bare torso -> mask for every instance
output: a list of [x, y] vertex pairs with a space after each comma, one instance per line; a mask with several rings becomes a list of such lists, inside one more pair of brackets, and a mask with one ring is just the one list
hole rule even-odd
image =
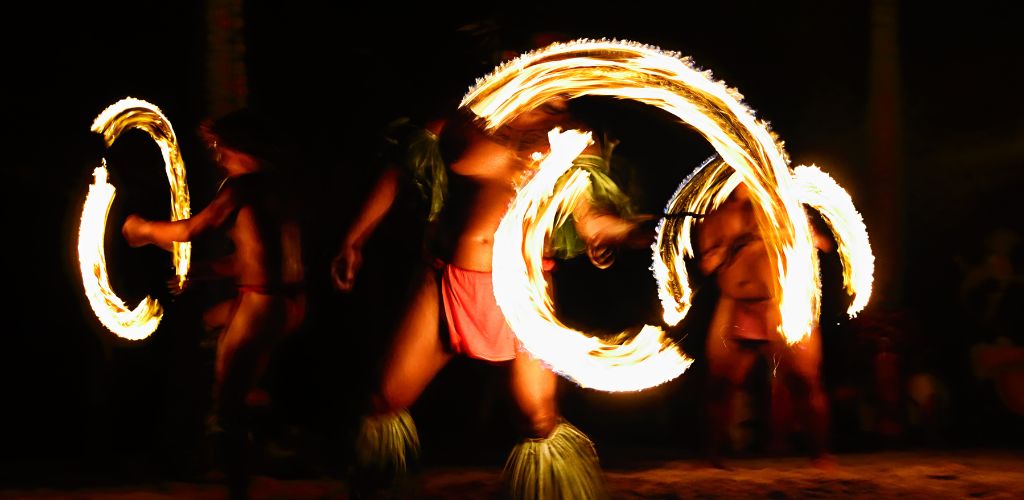
[[[269, 235], [261, 234], [252, 207], [243, 207], [239, 212], [235, 224], [228, 233], [236, 249], [235, 260], [236, 282], [241, 285], [276, 287], [280, 285], [287, 286], [300, 285], [303, 279], [300, 256], [298, 228], [293, 224], [286, 224], [279, 229], [279, 234]], [[276, 239], [271, 245], [277, 247], [269, 252], [267, 244], [264, 240], [268, 235]], [[267, 265], [270, 260], [278, 261]]]
[[554, 127], [580, 128], [569, 119], [564, 102], [555, 101], [522, 115], [495, 133], [485, 133], [475, 123], [467, 122], [447, 125], [442, 135], [442, 141], [456, 134], [459, 145], [449, 162], [450, 178], [447, 204], [439, 232], [441, 240], [440, 244], [452, 264], [467, 269], [481, 271], [491, 271], [494, 234], [515, 194], [516, 184], [532, 165], [531, 153], [548, 151], [547, 133]]
[[269, 183], [269, 179], [250, 178], [244, 181], [245, 185], [234, 186], [243, 193], [238, 195], [240, 205], [234, 218], [227, 230], [227, 234], [234, 244], [234, 275], [237, 285], [276, 291], [300, 285], [303, 279], [300, 237], [298, 225], [288, 214], [290, 210], [282, 205], [286, 202], [278, 196], [267, 186], [260, 184]]
[[702, 256], [700, 264], [704, 274], [714, 273], [723, 295], [734, 299], [753, 301], [770, 299], [773, 294], [774, 273], [772, 272], [767, 250], [756, 221], [754, 210], [745, 186], [740, 185], [729, 198], [716, 210], [708, 215], [700, 224], [698, 238]]
[[712, 329], [720, 330], [728, 337], [767, 340], [770, 332], [776, 331], [779, 321], [778, 305], [773, 292], [774, 277], [766, 247], [756, 222], [754, 210], [745, 186], [740, 185], [727, 201], [703, 220], [698, 228], [701, 253], [701, 269], [706, 274], [713, 273], [721, 292]]

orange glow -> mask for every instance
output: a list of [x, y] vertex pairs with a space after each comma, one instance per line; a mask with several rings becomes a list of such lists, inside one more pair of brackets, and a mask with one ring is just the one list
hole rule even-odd
[[112, 332], [121, 337], [132, 340], [144, 339], [155, 331], [162, 317], [162, 308], [157, 301], [147, 297], [133, 310], [129, 309], [110, 287], [106, 266], [104, 246], [104, 238], [107, 216], [115, 194], [115, 188], [107, 182], [107, 171], [105, 166], [97, 167], [94, 172], [94, 181], [91, 185], [84, 204], [79, 232], [78, 249], [80, 265], [86, 297], [100, 322]]
[[[79, 231], [78, 252], [85, 292], [93, 311], [105, 327], [125, 339], [138, 340], [148, 337], [157, 327], [162, 316], [162, 309], [156, 300], [146, 297], [135, 310], [129, 310], [110, 287], [106, 269], [104, 239], [107, 216], [116, 190], [107, 181], [106, 160], [94, 171], [95, 179], [84, 204]], [[189, 195], [185, 175], [185, 169], [174, 133], [169, 121], [157, 107], [139, 99], [125, 98], [104, 110], [94, 121], [90, 130], [102, 134], [108, 147], [126, 130], [136, 128], [147, 132], [161, 150], [171, 190], [171, 217], [173, 221], [190, 217]], [[192, 244], [186, 242], [174, 242], [173, 260], [179, 283], [184, 283], [189, 267]]]
[[[843, 256], [857, 288], [857, 304], [865, 303], [870, 292], [869, 246], [864, 228], [848, 228], [845, 221], [859, 220], [850, 202], [839, 208], [830, 205], [834, 191], [811, 197], [823, 180], [809, 175], [795, 179], [781, 144], [741, 101], [742, 96], [677, 54], [628, 41], [580, 40], [535, 51], [503, 64], [471, 89], [460, 103], [484, 120], [486, 129], [495, 129], [553, 97], [607, 96], [638, 101], [665, 110], [703, 135], [724, 160], [701, 169], [681, 186], [666, 210], [702, 212], [716, 207], [741, 181], [748, 186], [752, 200], [761, 209], [758, 221], [773, 265], [778, 271], [778, 294], [782, 315], [781, 332], [791, 344], [806, 338], [816, 324], [821, 300], [816, 253], [802, 203], [834, 208], [832, 216], [822, 211], [839, 236], [841, 232], [860, 257]], [[577, 132], [551, 131], [551, 151], [532, 178], [521, 187], [495, 236], [494, 269], [495, 294], [499, 305], [526, 349], [557, 371], [584, 386], [611, 391], [644, 389], [680, 375], [692, 362], [655, 327], [646, 324], [633, 339], [622, 344], [608, 343], [562, 326], [554, 316], [540, 265], [544, 241], [558, 215], [562, 218], [586, 184], [586, 174], [578, 171], [560, 192], [554, 192], [554, 181], [570, 169], [572, 161], [583, 149]], [[666, 322], [673, 325], [686, 315], [692, 292], [687, 282], [683, 259], [693, 254], [689, 235], [693, 220], [684, 218], [662, 221], [654, 249], [653, 269], [657, 278]]]

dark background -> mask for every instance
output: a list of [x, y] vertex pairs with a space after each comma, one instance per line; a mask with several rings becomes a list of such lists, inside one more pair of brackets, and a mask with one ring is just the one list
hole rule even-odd
[[[291, 437], [305, 470], [339, 475], [345, 464], [344, 449], [418, 257], [418, 206], [411, 195], [396, 207], [367, 247], [358, 289], [346, 297], [330, 290], [327, 264], [380, 167], [381, 138], [388, 123], [401, 116], [421, 118], [451, 107], [469, 86], [493, 66], [492, 52], [503, 46], [522, 47], [528, 33], [553, 30], [570, 37], [630, 39], [680, 52], [743, 93], [746, 103], [781, 136], [795, 164], [818, 164], [846, 187], [859, 207], [871, 205], [879, 192], [896, 193], [901, 202], [901, 248], [892, 292], [872, 305], [859, 323], [841, 320], [827, 328], [826, 378], [833, 393], [834, 444], [839, 452], [884, 447], [1003, 446], [1022, 421], [1003, 410], [990, 385], [971, 378], [966, 348], [988, 334], [974, 320], [977, 310], [958, 295], [964, 274], [983, 259], [985, 237], [999, 227], [1016, 234], [1018, 267], [1024, 147], [1024, 45], [1011, 6], [975, 1], [941, 8], [922, 2], [900, 4], [898, 30], [900, 103], [903, 186], [879, 191], [870, 166], [870, 2], [799, 2], [664, 6], [590, 7], [577, 12], [562, 7], [510, 4], [452, 12], [380, 2], [362, 5], [246, 4], [244, 15], [250, 103], [278, 121], [294, 144], [294, 171], [303, 188], [311, 308], [306, 327], [282, 345], [266, 382], [276, 401], [268, 432]], [[166, 217], [166, 188], [159, 156], [144, 136], [129, 133], [107, 152], [87, 129], [98, 112], [124, 96], [134, 96], [158, 104], [172, 122], [182, 145], [195, 211], [208, 203], [218, 182], [194, 132], [207, 110], [204, 3], [113, 2], [98, 6], [17, 6], [5, 17], [3, 118], [7, 123], [3, 151], [6, 281], [0, 367], [0, 472], [4, 484], [68, 484], [182, 473], [196, 463], [209, 375], [209, 350], [200, 347], [198, 309], [219, 291], [212, 287], [172, 300], [164, 290], [170, 260], [157, 249], [128, 250], [115, 230], [108, 235], [108, 262], [114, 287], [132, 305], [149, 292], [167, 308], [164, 324], [149, 340], [133, 343], [116, 339], [96, 322], [82, 294], [75, 253], [77, 220], [93, 167], [106, 155], [119, 191], [108, 224], [117, 228], [129, 212]], [[607, 450], [602, 459], [697, 454], [700, 441], [699, 365], [680, 379], [643, 393], [607, 395], [563, 384], [565, 414]], [[500, 463], [516, 436], [500, 370], [458, 359], [413, 407], [429, 462]], [[622, 138], [621, 154], [637, 167], [633, 185], [643, 210], [657, 211], [680, 180], [712, 150], [694, 134], [652, 111], [609, 102], [594, 106]], [[626, 252], [615, 269], [599, 274], [580, 261], [562, 267], [560, 294], [568, 315], [601, 328], [634, 323], [655, 306], [645, 255]], [[943, 405], [934, 420], [921, 422], [901, 387], [921, 372], [937, 382]], [[895, 379], [882, 379], [878, 353], [888, 348], [898, 360]], [[874, 424], [884, 408], [895, 408], [899, 431], [891, 433]], [[471, 23], [494, 25], [488, 39], [458, 30]], [[883, 404], [884, 387], [896, 388], [896, 406]], [[843, 302], [827, 287], [829, 305]]]

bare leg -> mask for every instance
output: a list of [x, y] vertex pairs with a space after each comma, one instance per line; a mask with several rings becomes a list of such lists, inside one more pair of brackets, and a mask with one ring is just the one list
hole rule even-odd
[[784, 381], [790, 385], [793, 401], [798, 409], [798, 413], [806, 415], [806, 428], [810, 435], [811, 451], [816, 464], [826, 467], [832, 467], [832, 461], [828, 453], [829, 411], [828, 402], [821, 379], [821, 342], [819, 330], [815, 329], [809, 338], [797, 344], [788, 347], [780, 345], [776, 350], [781, 360], [780, 375], [785, 377]]
[[[306, 298], [304, 294], [284, 298], [284, 309], [279, 331], [269, 336], [273, 337], [262, 342], [268, 346], [254, 347], [262, 352], [253, 361], [249, 361], [252, 378], [246, 399], [251, 403], [255, 401], [263, 401], [268, 396], [256, 386], [260, 378], [266, 371], [270, 358], [270, 352], [274, 344], [283, 337], [296, 331], [304, 322], [306, 307]], [[204, 329], [209, 332], [225, 328], [231, 323], [241, 303], [241, 297], [220, 302], [204, 311], [202, 318]], [[228, 369], [226, 365], [234, 358], [238, 349], [246, 349], [240, 346], [253, 340], [246, 340], [244, 334], [224, 332], [224, 336], [219, 337], [216, 372], [216, 381], [220, 384]], [[278, 305], [275, 301], [271, 308], [274, 316], [272, 329], [278, 329]], [[251, 325], [255, 322], [251, 319], [243, 321]]]
[[372, 398], [373, 414], [364, 418], [356, 436], [354, 466], [351, 479], [353, 496], [411, 497], [411, 492], [401, 492], [411, 487], [409, 472], [419, 454], [419, 441], [412, 419], [405, 410], [413, 404], [433, 378], [452, 356], [445, 349], [439, 336], [440, 302], [436, 273], [428, 268], [423, 274], [399, 324], [385, 361], [379, 386]]
[[453, 356], [445, 350], [438, 332], [440, 301], [436, 273], [428, 269], [423, 274], [419, 285], [399, 325], [386, 358], [379, 388], [373, 399], [374, 413], [383, 414], [406, 409], [415, 401], [433, 378]]
[[506, 462], [503, 479], [508, 489], [506, 493], [509, 498], [543, 499], [548, 498], [575, 498], [602, 499], [608, 496], [594, 446], [587, 436], [571, 425], [559, 418], [556, 404], [557, 376], [527, 352], [521, 351], [513, 361], [511, 371], [511, 389], [512, 395], [524, 419], [528, 437], [514, 448]]
[[533, 357], [527, 351], [520, 351], [517, 356], [512, 362], [511, 371], [511, 394], [524, 419], [526, 434], [532, 438], [544, 438], [548, 436], [558, 423], [559, 418], [556, 403], [557, 375], [544, 366], [541, 362]]
[[215, 395], [221, 417], [231, 421], [239, 418], [244, 405], [245, 396], [258, 380], [266, 366], [273, 346], [281, 337], [284, 318], [282, 303], [279, 297], [254, 293], [244, 293], [240, 299], [237, 307], [222, 335], [218, 346], [215, 369]]
[[707, 421], [709, 430], [707, 440], [709, 458], [714, 466], [721, 467], [722, 446], [728, 441], [728, 431], [732, 418], [732, 401], [736, 390], [743, 382], [756, 360], [757, 353], [742, 346], [730, 338], [729, 333], [733, 326], [733, 301], [723, 296], [716, 307], [715, 315], [712, 320], [706, 351], [708, 363], [708, 381], [706, 389]]
[[232, 498], [246, 498], [248, 489], [249, 459], [248, 427], [246, 423], [246, 396], [256, 383], [267, 363], [271, 350], [280, 337], [284, 320], [283, 303], [280, 297], [255, 293], [243, 293], [220, 339], [216, 356], [214, 397], [217, 405], [216, 415], [222, 431], [218, 436], [229, 493]]

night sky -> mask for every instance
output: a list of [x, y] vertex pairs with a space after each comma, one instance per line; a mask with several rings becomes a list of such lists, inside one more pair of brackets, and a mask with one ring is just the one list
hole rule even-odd
[[[327, 281], [328, 261], [378, 171], [381, 138], [387, 124], [403, 115], [421, 119], [446, 108], [491, 67], [490, 47], [521, 46], [527, 32], [556, 31], [567, 36], [628, 39], [678, 51], [743, 93], [746, 103], [781, 136], [794, 164], [818, 164], [848, 189], [857, 205], [869, 205], [878, 188], [869, 174], [870, 2], [798, 2], [659, 7], [642, 3], [645, 13], [590, 6], [579, 13], [508, 5], [453, 13], [421, 7], [400, 15], [392, 3], [247, 6], [245, 16], [250, 102], [280, 123], [295, 146], [295, 174], [302, 181], [311, 305], [307, 326], [281, 347], [268, 381], [282, 410], [274, 417], [311, 435], [311, 454], [328, 468], [344, 461], [342, 448], [410, 278], [418, 247], [415, 203], [400, 203], [371, 240], [358, 290], [347, 297], [331, 291]], [[125, 95], [160, 105], [176, 129], [188, 168], [194, 211], [209, 202], [217, 182], [194, 131], [205, 114], [204, 7], [201, 2], [117, 2], [96, 6], [24, 6], [5, 16], [4, 46], [4, 206], [8, 232], [4, 238], [9, 276], [0, 358], [0, 480], [12, 484], [101, 480], [106, 464], [134, 465], [141, 475], [181, 450], [174, 440], [192, 434], [208, 368], [196, 331], [199, 308], [216, 290], [172, 301], [164, 289], [171, 260], [156, 249], [129, 250], [115, 230], [108, 233], [108, 262], [115, 287], [131, 305], [149, 292], [167, 303], [166, 322], [151, 339], [136, 344], [117, 340], [97, 323], [83, 297], [74, 252], [78, 216], [93, 166], [106, 154], [119, 190], [108, 225], [116, 228], [131, 211], [164, 217], [166, 189], [159, 157], [143, 136], [127, 136], [107, 153], [88, 129], [95, 114]], [[999, 227], [1023, 234], [1019, 190], [1024, 184], [1024, 42], [1016, 13], [999, 2], [971, 2], [938, 9], [923, 1], [900, 6], [899, 44], [904, 213], [888, 214], [903, 221], [900, 291], [871, 318], [889, 318], [907, 332], [905, 370], [931, 370], [950, 390], [948, 444], [968, 441], [958, 418], [966, 402], [956, 398], [965, 373], [944, 363], [961, 363], [972, 335], [957, 295], [964, 271], [982, 257], [984, 237]], [[413, 410], [434, 460], [500, 461], [514, 435], [500, 373], [460, 360], [443, 373]], [[698, 375], [683, 378], [647, 393], [609, 396], [565, 384], [563, 410], [600, 443], [695, 453]], [[696, 134], [650, 110], [613, 103], [596, 103], [596, 112], [621, 134], [621, 153], [637, 165], [636, 189], [641, 207], [657, 211], [680, 180], [712, 151]], [[653, 281], [646, 277], [647, 256], [625, 253], [620, 268], [602, 276], [576, 263], [566, 264], [567, 311], [605, 326], [632, 323], [652, 307]], [[832, 381], [851, 380], [859, 366], [839, 341], [827, 372]], [[458, 29], [472, 23], [495, 26], [490, 41]], [[53, 464], [68, 466], [53, 476]]]

